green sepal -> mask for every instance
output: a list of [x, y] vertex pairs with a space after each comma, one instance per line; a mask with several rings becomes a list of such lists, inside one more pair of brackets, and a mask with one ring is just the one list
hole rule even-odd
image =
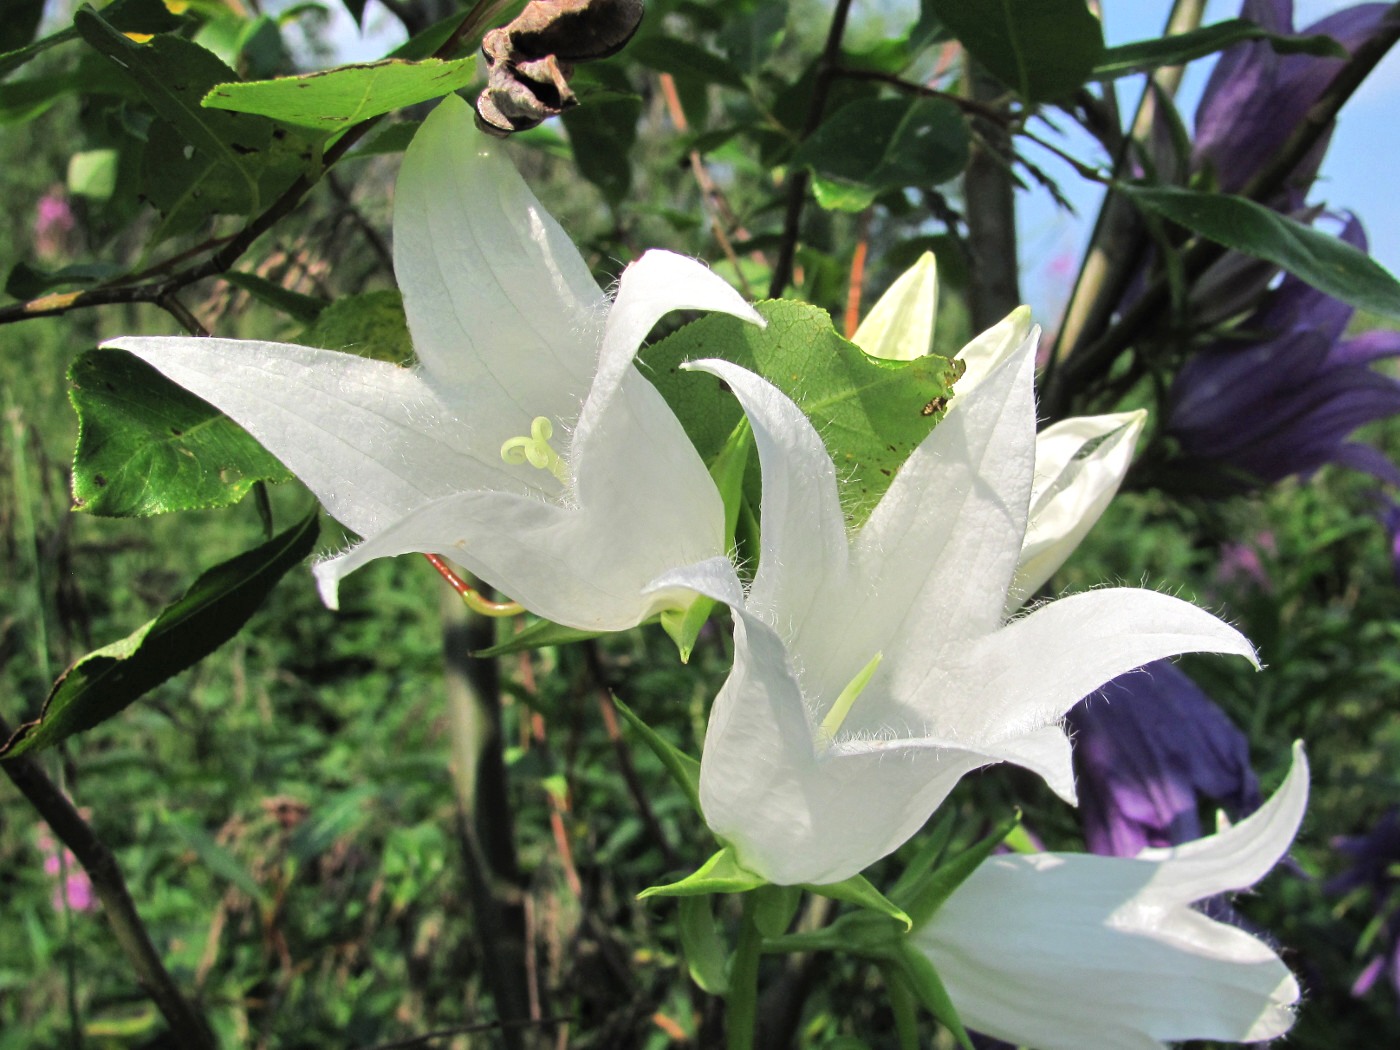
[[889, 895], [892, 900], [903, 900], [910, 896], [923, 878], [933, 871], [951, 839], [955, 816], [949, 811], [940, 814], [937, 822], [928, 836], [919, 843], [917, 850], [907, 863], [894, 885], [890, 888]]
[[471, 655], [477, 658], [492, 658], [519, 652], [574, 643], [599, 637], [604, 633], [577, 629], [542, 619], [531, 623], [507, 640], [487, 648], [473, 651]]
[[903, 979], [907, 980], [915, 994], [935, 1018], [950, 1031], [963, 1050], [973, 1050], [973, 1045], [967, 1032], [936, 969], [928, 958], [906, 939], [900, 945], [896, 964]]
[[1019, 811], [999, 825], [985, 838], [970, 848], [958, 854], [931, 872], [916, 885], [908, 888], [904, 903], [916, 926], [921, 926], [927, 923], [953, 892], [1010, 834], [1020, 824], [1021, 816]]
[[767, 880], [743, 868], [730, 848], [726, 846], [709, 859], [695, 872], [676, 882], [646, 888], [638, 894], [638, 900], [653, 897], [679, 897], [718, 893], [743, 893], [768, 885]]
[[[710, 466], [710, 472], [723, 501], [725, 516], [725, 547], [732, 550], [744, 500], [744, 482], [753, 449], [753, 435], [745, 416], [739, 421]], [[687, 664], [700, 631], [708, 620], [717, 603], [707, 596], [700, 595], [683, 610], [665, 610], [660, 615], [661, 626], [677, 645], [682, 663]]]
[[688, 663], [701, 630], [717, 604], [714, 600], [704, 595], [698, 595], [683, 610], [669, 609], [662, 611], [659, 617], [659, 622], [663, 629], [676, 645], [682, 664]]
[[822, 885], [804, 884], [802, 888], [823, 896], [855, 905], [895, 920], [907, 931], [913, 928], [913, 922], [906, 912], [882, 894], [863, 876], [858, 874], [840, 882]]
[[757, 892], [751, 916], [755, 926], [765, 938], [781, 936], [786, 933], [801, 903], [802, 891], [801, 887], [772, 885]]
[[671, 775], [697, 813], [702, 813], [699, 796], [700, 764], [698, 760], [668, 742], [638, 716], [622, 701], [613, 696], [613, 703], [631, 728], [641, 736], [643, 741]]
[[727, 966], [727, 953], [714, 918], [710, 897], [697, 895], [682, 897], [679, 902], [678, 928], [683, 952], [691, 978], [702, 991], [715, 996], [725, 996], [728, 991]]

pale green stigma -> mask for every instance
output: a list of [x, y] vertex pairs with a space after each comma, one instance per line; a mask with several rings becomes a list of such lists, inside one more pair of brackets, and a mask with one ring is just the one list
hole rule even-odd
[[501, 457], [507, 464], [518, 465], [527, 463], [535, 468], [547, 470], [562, 483], [567, 484], [569, 480], [568, 467], [549, 443], [554, 431], [553, 424], [547, 417], [540, 416], [533, 419], [529, 436], [519, 436], [508, 439], [501, 447]]
[[820, 736], [826, 740], [832, 740], [847, 717], [855, 701], [870, 682], [883, 658], [883, 652], [877, 652], [871, 659], [851, 680], [842, 691], [820, 724]]

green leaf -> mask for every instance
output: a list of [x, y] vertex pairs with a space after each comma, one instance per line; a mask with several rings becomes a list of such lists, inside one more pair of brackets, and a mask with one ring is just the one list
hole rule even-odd
[[1138, 205], [1227, 248], [1271, 262], [1328, 295], [1350, 305], [1391, 318], [1400, 318], [1400, 285], [1394, 276], [1363, 252], [1342, 241], [1240, 196], [1201, 193], [1177, 187], [1119, 186]]
[[728, 954], [721, 939], [708, 896], [689, 896], [680, 898], [678, 924], [682, 949], [691, 978], [701, 990], [711, 995], [724, 996], [728, 988], [726, 968]]
[[629, 80], [615, 65], [602, 65], [590, 70], [600, 90], [582, 98], [580, 105], [565, 111], [561, 117], [580, 173], [597, 187], [610, 204], [617, 206], [630, 194], [632, 182], [631, 151], [635, 141], [643, 101], [634, 94]]
[[222, 278], [230, 284], [247, 292], [255, 299], [280, 311], [305, 324], [312, 324], [330, 304], [327, 300], [294, 292], [259, 275], [235, 271], [224, 274]]
[[973, 1044], [941, 979], [931, 961], [907, 940], [901, 946], [898, 963], [901, 975], [910, 983], [912, 989], [927, 1009], [952, 1033], [958, 1044], [964, 1050], [973, 1050]]
[[446, 61], [432, 58], [415, 61], [389, 59], [365, 64], [349, 65], [309, 74], [243, 83], [222, 83], [203, 96], [203, 107], [271, 117], [290, 124], [336, 132], [375, 116], [445, 96], [470, 84], [477, 78], [475, 54], [465, 58]]
[[243, 864], [221, 845], [203, 828], [193, 823], [190, 818], [164, 813], [164, 821], [213, 874], [235, 886], [265, 909], [272, 905], [272, 900]]
[[[103, 9], [103, 17], [113, 26], [123, 32], [159, 33], [173, 30], [181, 24], [181, 19], [171, 13], [162, 0], [116, 0]], [[76, 28], [70, 26], [45, 38], [0, 54], [0, 78], [4, 77], [50, 48], [79, 39]], [[0, 47], [15, 46], [12, 38], [0, 34]], [[42, 0], [19, 0], [20, 3], [36, 3], [42, 9]], [[4, 14], [9, 18], [8, 6]]]
[[319, 161], [319, 142], [257, 117], [203, 110], [198, 102], [213, 85], [236, 79], [234, 72], [207, 50], [174, 34], [162, 34], [141, 45], [124, 36], [87, 5], [75, 16], [75, 26], [83, 39], [110, 61], [140, 92], [159, 119], [150, 126], [142, 156], [143, 195], [166, 216], [153, 240], [190, 230], [213, 214], [251, 214]]
[[648, 887], [638, 894], [638, 900], [654, 897], [679, 897], [718, 893], [742, 893], [768, 885], [767, 881], [740, 866], [730, 849], [726, 846], [704, 863], [697, 871], [674, 883]]
[[620, 700], [613, 696], [613, 702], [631, 729], [637, 733], [670, 774], [697, 813], [702, 813], [699, 797], [699, 778], [700, 764], [697, 759], [676, 747], [662, 737]]
[[963, 0], [933, 0], [931, 6], [937, 16], [973, 56], [992, 74], [1029, 102], [1053, 101], [1071, 93], [1090, 78], [1105, 49], [1100, 21], [1090, 13], [1084, 0], [988, 0], [974, 4]]
[[839, 883], [819, 885], [804, 885], [805, 889], [829, 898], [853, 904], [872, 912], [896, 920], [906, 931], [914, 927], [910, 916], [902, 909], [883, 895], [862, 875], [857, 874]]
[[415, 358], [400, 293], [393, 290], [379, 290], [337, 299], [320, 312], [312, 325], [297, 337], [297, 341], [306, 345], [352, 353], [365, 357], [396, 364], [408, 364]]
[[793, 920], [801, 903], [803, 894], [801, 886], [788, 886], [770, 885], [756, 890], [753, 898], [750, 918], [758, 932], [766, 938], [780, 937], [786, 933]]
[[1243, 19], [1235, 18], [1167, 37], [1139, 41], [1106, 49], [1095, 66], [1090, 79], [1107, 80], [1169, 66], [1180, 65], [1245, 41], [1265, 39], [1278, 53], [1299, 53], [1345, 59], [1349, 53], [1331, 38], [1323, 35], [1303, 36], [1283, 36], [1270, 33], [1256, 23]]
[[114, 149], [99, 149], [75, 153], [70, 157], [67, 172], [67, 186], [71, 193], [97, 200], [108, 200], [115, 191], [120, 153]]
[[101, 516], [140, 516], [229, 505], [241, 499], [256, 481], [285, 482], [292, 475], [244, 430], [212, 406], [161, 376], [155, 369], [124, 351], [100, 350], [82, 353], [69, 369], [70, 397], [80, 422], [72, 482], [75, 508]]
[[0, 19], [0, 51], [9, 52], [23, 48], [33, 41], [43, 14], [44, 0], [6, 0], [3, 19]]
[[792, 156], [792, 165], [811, 167], [818, 204], [833, 210], [861, 211], [883, 192], [910, 186], [934, 186], [955, 177], [965, 169], [969, 158], [969, 132], [961, 112], [948, 100], [916, 97], [852, 102], [842, 107], [820, 125]]
[[56, 681], [38, 719], [21, 725], [0, 751], [0, 759], [50, 746], [113, 717], [154, 687], [196, 663], [239, 632], [280, 578], [312, 552], [319, 531], [315, 512], [280, 535], [203, 573], [183, 596], [130, 636], [82, 657]]
[[657, 34], [630, 43], [626, 49], [629, 58], [648, 68], [707, 84], [712, 83], [741, 90], [746, 87], [741, 71], [726, 59], [680, 38]]
[[17, 263], [7, 276], [4, 291], [15, 299], [28, 300], [60, 288], [89, 286], [119, 275], [123, 271], [120, 267], [107, 263], [94, 262], [68, 265], [55, 271], [40, 270], [25, 263]]
[[642, 351], [642, 367], [675, 411], [703, 459], [713, 461], [743, 415], [737, 402], [716, 377], [681, 370], [682, 362], [709, 357], [723, 358], [748, 368], [768, 379], [796, 402], [822, 435], [842, 480], [841, 499], [849, 521], [855, 526], [865, 520], [906, 458], [935, 425], [962, 365], [933, 355], [910, 362], [886, 362], [873, 359], [836, 333], [828, 313], [803, 303], [775, 299], [755, 305], [768, 324], [764, 329], [724, 315], [708, 315]]
[[510, 639], [487, 648], [473, 651], [471, 655], [477, 658], [492, 658], [513, 653], [573, 643], [598, 637], [603, 633], [573, 628], [542, 619], [532, 623], [518, 632]]

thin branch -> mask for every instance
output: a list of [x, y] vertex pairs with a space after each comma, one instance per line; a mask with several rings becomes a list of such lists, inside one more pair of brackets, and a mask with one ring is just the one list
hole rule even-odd
[[1006, 111], [978, 100], [904, 79], [897, 75], [875, 70], [860, 69], [841, 66], [834, 73], [842, 78], [867, 80], [887, 84], [905, 93], [944, 100], [956, 106], [965, 113], [1008, 128], [1016, 118]]
[[[57, 838], [70, 850], [87, 873], [121, 949], [135, 977], [165, 1019], [177, 1044], [195, 1050], [214, 1050], [214, 1041], [201, 1015], [184, 996], [160, 958], [129, 893], [116, 858], [58, 788], [32, 759], [24, 755], [0, 760], [0, 767], [42, 818]], [[12, 737], [11, 727], [0, 717], [0, 740]]]
[[[976, 135], [962, 183], [969, 247], [969, 306], [973, 331], [986, 331], [1022, 303], [1018, 281], [1018, 262], [1013, 173], [1010, 167], [1013, 155], [1006, 123], [977, 118], [972, 122]], [[985, 106], [1005, 90], [967, 54], [964, 61], [964, 81], [968, 100]]]
[[[222, 242], [222, 246], [202, 262], [164, 280], [151, 283], [135, 283], [149, 273], [164, 272], [172, 260], [154, 265], [141, 275], [129, 276], [115, 284], [80, 291], [50, 294], [31, 301], [0, 307], [0, 325], [38, 317], [56, 316], [80, 309], [120, 303], [151, 303], [165, 308], [166, 299], [194, 282], [227, 273], [263, 234], [292, 212], [326, 173], [384, 117], [382, 113], [349, 127], [324, 154], [316, 172], [301, 174], [273, 203], [234, 235], [205, 242], [200, 250]], [[448, 39], [432, 56], [438, 58], [450, 57], [512, 0], [479, 0]], [[190, 256], [187, 248], [177, 259]]]
[[[832, 84], [840, 68], [839, 61], [842, 39], [853, 0], [837, 0], [823, 52], [818, 63], [811, 102], [800, 140], [807, 140], [821, 124]], [[769, 298], [779, 298], [791, 282], [802, 213], [810, 180], [806, 169], [795, 171], [788, 171], [788, 191], [783, 230], [769, 288]]]

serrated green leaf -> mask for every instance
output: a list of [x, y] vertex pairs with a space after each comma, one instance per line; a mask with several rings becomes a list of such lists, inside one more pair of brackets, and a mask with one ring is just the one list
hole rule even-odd
[[1374, 259], [1344, 242], [1241, 196], [1203, 193], [1175, 187], [1148, 187], [1125, 185], [1120, 187], [1137, 205], [1230, 249], [1271, 262], [1321, 291], [1352, 306], [1392, 318], [1400, 318], [1400, 282]]
[[857, 874], [839, 883], [816, 885], [803, 885], [806, 890], [832, 899], [854, 904], [864, 909], [895, 920], [907, 931], [914, 925], [906, 912], [879, 892], [864, 876]]
[[682, 949], [691, 978], [701, 990], [711, 995], [724, 996], [728, 988], [726, 968], [727, 954], [716, 923], [708, 896], [690, 896], [679, 899], [678, 927]]
[[1052, 101], [1069, 94], [1086, 82], [1103, 54], [1104, 46], [1101, 23], [1089, 10], [1084, 0], [988, 0], [982, 3], [968, 3], [964, 0], [932, 0], [931, 7], [939, 19], [992, 75], [1030, 102]]
[[243, 83], [223, 83], [206, 92], [201, 104], [209, 109], [265, 116], [290, 124], [336, 133], [364, 120], [405, 107], [439, 98], [469, 85], [477, 78], [476, 57], [447, 60], [432, 58], [415, 61], [388, 59], [371, 63], [344, 66], [309, 74]]
[[[682, 362], [709, 357], [723, 358], [748, 368], [767, 378], [797, 403], [822, 435], [842, 480], [841, 503], [851, 524], [863, 523], [906, 458], [932, 429], [962, 365], [934, 355], [910, 362], [884, 362], [873, 359], [835, 332], [829, 314], [807, 304], [775, 299], [755, 305], [768, 324], [764, 329], [723, 315], [708, 315], [642, 351], [642, 368], [673, 408], [702, 457], [712, 462], [743, 415], [737, 403], [715, 377], [681, 370]], [[749, 472], [751, 484], [758, 472]]]
[[767, 881], [740, 866], [729, 848], [724, 847], [703, 864], [697, 871], [674, 883], [648, 887], [638, 894], [638, 899], [657, 897], [679, 897], [718, 893], [742, 893], [768, 885]]
[[484, 649], [472, 651], [471, 656], [478, 658], [489, 658], [546, 647], [568, 644], [600, 637], [602, 632], [594, 632], [569, 627], [546, 620], [538, 620], [519, 631], [508, 640]]
[[81, 354], [69, 370], [70, 398], [80, 421], [72, 484], [75, 508], [101, 516], [144, 516], [172, 511], [225, 506], [239, 501], [256, 481], [280, 482], [292, 478], [284, 466], [236, 424], [212, 406], [164, 378], [157, 371], [125, 351], [99, 350]]
[[816, 181], [818, 203], [829, 209], [863, 211], [878, 195], [890, 190], [914, 186], [933, 186], [954, 178], [966, 168], [969, 158], [969, 133], [965, 119], [955, 105], [942, 99], [916, 97], [852, 102], [833, 112], [801, 146], [792, 157], [792, 164], [810, 167]]
[[203, 573], [183, 596], [130, 636], [82, 657], [59, 678], [48, 695], [38, 719], [21, 725], [0, 751], [0, 759], [52, 745], [113, 717], [154, 687], [196, 663], [235, 635], [253, 614], [279, 579], [312, 552], [319, 531], [315, 512], [280, 535]]
[[626, 704], [614, 697], [612, 701], [631, 729], [636, 732], [671, 775], [673, 780], [682, 791], [696, 812], [702, 814], [699, 797], [699, 761], [673, 745], [662, 737], [630, 709]]
[[251, 214], [287, 187], [299, 175], [318, 165], [321, 137], [281, 127], [258, 117], [202, 109], [199, 101], [214, 85], [237, 79], [233, 71], [209, 51], [175, 34], [159, 34], [144, 44], [134, 42], [86, 5], [74, 18], [78, 33], [137, 89], [158, 118], [151, 124], [142, 156], [142, 195], [165, 216], [151, 243], [190, 230], [215, 214]]
[[297, 342], [325, 349], [331, 349], [396, 364], [408, 364], [415, 358], [400, 293], [393, 290], [379, 290], [335, 300], [320, 313], [313, 324], [298, 336]]
[[1304, 53], [1319, 56], [1345, 59], [1349, 53], [1334, 40], [1324, 35], [1302, 36], [1284, 36], [1270, 33], [1261, 26], [1245, 19], [1235, 18], [1174, 35], [1135, 42], [1106, 49], [1095, 66], [1090, 80], [1107, 80], [1152, 70], [1158, 67], [1180, 65], [1248, 40], [1265, 40], [1278, 53]]

